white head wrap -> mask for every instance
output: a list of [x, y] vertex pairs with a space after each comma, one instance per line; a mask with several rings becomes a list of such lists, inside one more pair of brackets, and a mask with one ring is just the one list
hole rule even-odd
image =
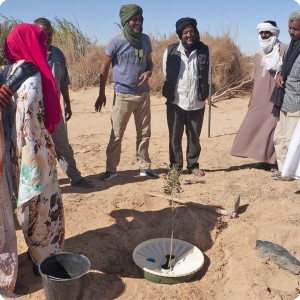
[[268, 31], [272, 33], [272, 36], [267, 39], [262, 39], [260, 35], [259, 34], [259, 39], [261, 47], [264, 53], [263, 61], [262, 61], [267, 70], [272, 71], [279, 71], [281, 67], [282, 63], [282, 59], [279, 52], [279, 47], [280, 41], [276, 38], [278, 37], [280, 32], [279, 28], [276, 27], [271, 24], [266, 22], [267, 23], [261, 23], [257, 25], [257, 32], [259, 33], [263, 31]]
[[257, 33], [260, 33], [262, 31], [270, 31], [272, 34], [273, 35], [277, 37], [279, 36], [280, 30], [278, 27], [271, 25], [273, 24], [267, 23], [261, 23], [257, 25], [256, 30], [257, 28]]

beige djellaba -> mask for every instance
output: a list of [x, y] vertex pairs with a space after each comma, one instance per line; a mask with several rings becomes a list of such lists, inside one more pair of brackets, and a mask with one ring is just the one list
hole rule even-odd
[[[251, 102], [245, 117], [235, 137], [231, 151], [231, 155], [241, 157], [251, 158], [261, 162], [275, 164], [276, 160], [275, 150], [273, 140], [274, 132], [278, 119], [271, 114], [273, 103], [270, 102], [270, 98], [276, 83], [275, 78], [275, 72], [268, 71], [263, 64], [263, 53], [262, 50], [255, 53], [253, 75], [254, 83], [251, 98]], [[282, 58], [287, 46], [281, 43], [280, 46], [280, 54]]]

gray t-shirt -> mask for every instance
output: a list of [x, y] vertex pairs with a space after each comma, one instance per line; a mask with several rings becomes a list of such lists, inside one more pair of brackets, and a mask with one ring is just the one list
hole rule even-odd
[[148, 35], [144, 34], [142, 35], [143, 49], [144, 53], [142, 65], [139, 66], [137, 57], [135, 55], [135, 51], [132, 45], [127, 41], [122, 33], [116, 36], [110, 40], [106, 47], [105, 52], [108, 56], [112, 57], [112, 67], [113, 73], [114, 87], [115, 91], [127, 94], [137, 94], [145, 92], [150, 90], [148, 83], [142, 86], [138, 86], [139, 78], [141, 74], [148, 70], [146, 55], [152, 52], [151, 42]]
[[63, 53], [60, 49], [56, 47], [51, 45], [51, 46], [48, 52], [47, 60], [49, 65], [51, 69], [57, 85], [58, 91], [60, 91], [60, 88], [66, 86], [70, 85], [70, 80], [67, 68], [65, 57]]

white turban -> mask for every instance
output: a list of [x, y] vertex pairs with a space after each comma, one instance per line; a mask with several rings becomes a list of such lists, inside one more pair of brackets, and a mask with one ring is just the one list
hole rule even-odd
[[262, 31], [268, 31], [272, 33], [272, 35], [276, 36], [277, 38], [279, 35], [280, 31], [278, 27], [271, 25], [273, 24], [267, 23], [260, 23], [259, 25], [258, 23], [256, 30], [257, 28], [257, 33], [260, 33]]
[[277, 27], [269, 23], [261, 23], [257, 25], [257, 32], [259, 33], [263, 31], [268, 31], [272, 33], [272, 35], [267, 39], [263, 39], [259, 34], [259, 38], [260, 44], [264, 54], [262, 61], [263, 64], [268, 71], [276, 71], [280, 70], [282, 63], [282, 59], [280, 55], [279, 48], [280, 41], [277, 39], [279, 35], [280, 31]]

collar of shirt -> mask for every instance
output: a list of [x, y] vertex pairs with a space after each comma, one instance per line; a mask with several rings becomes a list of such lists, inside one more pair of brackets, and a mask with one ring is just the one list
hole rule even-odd
[[[183, 45], [182, 46], [182, 41], [180, 41], [180, 42], [177, 49], [180, 53], [186, 57], [187, 57], [185, 49]], [[190, 53], [189, 58], [196, 53], [196, 49], [194, 50]]]

